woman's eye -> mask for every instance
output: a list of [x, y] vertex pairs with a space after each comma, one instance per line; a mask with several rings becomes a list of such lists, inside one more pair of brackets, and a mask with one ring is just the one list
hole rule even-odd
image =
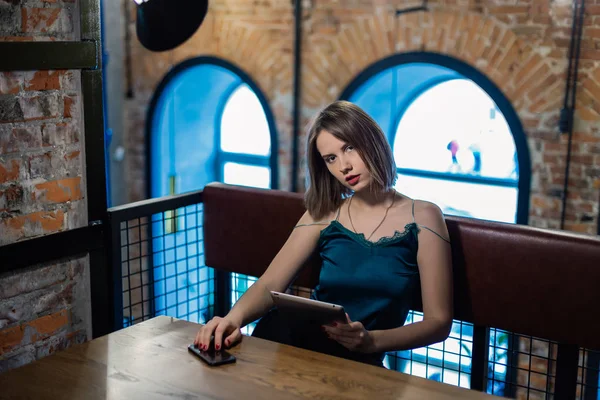
[[325, 160], [327, 163], [331, 163], [335, 161], [335, 156], [330, 156], [325, 159]]
[[349, 144], [346, 148], [346, 152], [350, 152], [350, 151], [354, 150], [354, 146], [350, 145]]

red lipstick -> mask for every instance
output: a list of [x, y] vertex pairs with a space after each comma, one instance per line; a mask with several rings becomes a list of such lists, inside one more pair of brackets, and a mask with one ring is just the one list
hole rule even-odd
[[359, 181], [360, 179], [360, 175], [351, 175], [347, 177], [346, 178], [346, 182], [347, 182], [352, 186], [356, 185]]

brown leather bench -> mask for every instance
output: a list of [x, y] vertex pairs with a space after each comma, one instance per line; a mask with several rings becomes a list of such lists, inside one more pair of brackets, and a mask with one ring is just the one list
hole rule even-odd
[[[600, 350], [600, 239], [558, 231], [543, 230], [526, 226], [498, 223], [448, 216], [446, 220], [452, 244], [454, 278], [455, 319], [471, 322], [476, 325], [498, 328], [514, 332]], [[203, 191], [204, 215], [204, 240], [206, 265], [218, 269], [257, 277], [261, 275], [289, 236], [293, 227], [305, 210], [301, 194], [281, 191], [238, 187], [221, 184], [210, 184]], [[317, 283], [320, 265], [317, 257], [313, 257], [294, 283], [312, 289]], [[420, 310], [420, 300], [418, 295], [414, 300], [414, 309]]]
[[[446, 217], [451, 240], [454, 278], [454, 319], [473, 323], [476, 330], [490, 327], [558, 342], [570, 349], [570, 375], [576, 374], [577, 346], [600, 351], [600, 239], [558, 231], [545, 230], [524, 226], [453, 217]], [[278, 191], [238, 187], [221, 184], [210, 184], [203, 191], [204, 215], [204, 240], [206, 265], [218, 269], [257, 277], [261, 275], [286, 240], [297, 221], [305, 210], [301, 194]], [[312, 288], [317, 284], [320, 265], [316, 255], [308, 263], [295, 281], [296, 285]], [[413, 309], [420, 310], [420, 294], [414, 297]], [[487, 355], [479, 354], [481, 365], [486, 364]], [[480, 339], [481, 350], [487, 348], [488, 342]], [[563, 374], [559, 365], [557, 375]], [[473, 363], [476, 357], [474, 348]]]

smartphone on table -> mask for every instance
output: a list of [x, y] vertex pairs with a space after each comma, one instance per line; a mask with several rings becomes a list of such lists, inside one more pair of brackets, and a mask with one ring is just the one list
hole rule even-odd
[[214, 349], [214, 342], [212, 339], [207, 351], [197, 348], [194, 344], [188, 345], [188, 350], [197, 356], [209, 365], [211, 366], [215, 366], [232, 363], [236, 362], [236, 358], [225, 350], [218, 350], [218, 351]]

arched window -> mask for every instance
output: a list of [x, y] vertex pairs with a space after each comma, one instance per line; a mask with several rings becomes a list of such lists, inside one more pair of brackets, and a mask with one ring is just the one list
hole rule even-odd
[[[435, 202], [447, 214], [513, 223], [527, 223], [529, 199], [530, 170], [529, 153], [520, 121], [510, 103], [496, 86], [477, 70], [458, 60], [438, 54], [415, 52], [395, 55], [374, 64], [362, 72], [342, 93], [341, 98], [356, 103], [374, 118], [383, 129], [392, 147], [398, 172], [397, 190], [411, 197]], [[392, 369], [469, 388], [473, 337], [473, 325], [455, 320], [450, 336], [446, 341], [428, 347], [388, 354], [384, 362]], [[492, 329], [493, 342], [490, 348], [490, 361], [493, 365], [494, 378], [500, 382], [505, 381], [508, 363], [506, 345], [507, 333]], [[423, 313], [411, 312], [406, 323], [420, 321], [423, 317]], [[494, 393], [503, 393], [497, 387]]]
[[[277, 136], [273, 116], [265, 96], [249, 76], [237, 67], [223, 60], [212, 57], [198, 57], [175, 66], [165, 77], [156, 90], [148, 111], [147, 125], [148, 195], [153, 198], [199, 190], [212, 181], [265, 188], [277, 188]], [[154, 310], [156, 315], [168, 315], [202, 323], [211, 317], [214, 301], [214, 271], [204, 265], [202, 242], [202, 206], [198, 205], [153, 216], [152, 235]], [[255, 281], [242, 275], [232, 274], [232, 303]]]
[[340, 96], [361, 106], [381, 125], [393, 148], [399, 178], [396, 188], [409, 196], [434, 202], [447, 214], [513, 223], [526, 223], [528, 215], [530, 174], [529, 167], [529, 154], [521, 124], [511, 104], [490, 81], [475, 69], [457, 60], [442, 55], [426, 53], [407, 53], [382, 60], [361, 73]]
[[149, 139], [149, 197], [158, 197], [202, 189], [207, 183], [215, 181], [252, 186], [276, 188], [277, 184], [277, 136], [273, 117], [265, 97], [250, 77], [241, 70], [226, 61], [211, 57], [200, 57], [180, 63], [164, 78], [155, 93], [149, 110], [147, 132]]

